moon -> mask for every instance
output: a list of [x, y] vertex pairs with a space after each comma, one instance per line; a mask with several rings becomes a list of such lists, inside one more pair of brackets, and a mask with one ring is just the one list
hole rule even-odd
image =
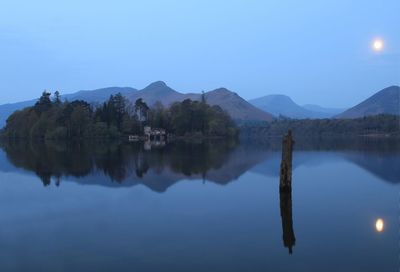
[[379, 218], [376, 220], [375, 227], [377, 232], [382, 232], [384, 229], [384, 223], [383, 219]]
[[381, 39], [375, 39], [372, 44], [372, 47], [374, 51], [379, 52], [383, 50], [384, 44], [383, 40]]

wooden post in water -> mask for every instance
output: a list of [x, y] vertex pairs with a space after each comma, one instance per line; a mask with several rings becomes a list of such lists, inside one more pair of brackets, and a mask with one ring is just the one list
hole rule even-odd
[[292, 194], [291, 196], [292, 188], [292, 157], [294, 141], [293, 139], [291, 130], [289, 130], [287, 134], [283, 137], [282, 146], [282, 159], [280, 167], [280, 182], [279, 186], [280, 194], [280, 207], [282, 224], [283, 238], [284, 246], [289, 249], [289, 254], [292, 254], [292, 248], [295, 244], [296, 240], [293, 228], [292, 211]]
[[279, 189], [280, 187], [280, 192], [291, 192], [292, 174], [292, 156], [294, 141], [292, 137], [292, 133], [289, 129], [287, 136], [286, 134], [283, 138], [282, 147], [282, 159], [280, 169], [280, 182]]

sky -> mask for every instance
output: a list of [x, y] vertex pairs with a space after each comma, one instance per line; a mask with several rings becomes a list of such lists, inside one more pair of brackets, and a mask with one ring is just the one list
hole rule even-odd
[[[221, 87], [225, 87], [248, 99], [271, 94], [287, 94], [298, 104], [317, 104], [330, 107], [350, 107], [389, 85], [400, 85], [400, 0], [346, 0], [280, 1], [250, 0], [243, 1], [227, 0], [146, 0], [140, 1], [62, 0], [0, 0], [0, 104], [21, 101], [38, 97], [44, 89], [66, 93], [112, 86], [128, 86], [140, 89], [157, 80], [165, 81], [172, 88], [181, 92], [208, 91]], [[384, 40], [384, 49], [378, 53], [371, 50], [371, 43], [376, 37]]]

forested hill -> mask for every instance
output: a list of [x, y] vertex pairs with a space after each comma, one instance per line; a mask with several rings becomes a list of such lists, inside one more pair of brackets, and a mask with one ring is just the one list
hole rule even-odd
[[165, 129], [167, 133], [177, 136], [214, 136], [227, 137], [237, 135], [238, 130], [235, 124], [228, 114], [218, 106], [211, 106], [206, 103], [204, 98], [200, 101], [193, 101], [189, 99], [174, 103], [167, 109], [161, 104], [156, 104], [151, 108], [140, 98], [136, 100], [134, 104], [130, 103], [122, 94], [111, 95], [107, 101], [95, 108], [85, 101], [77, 100], [71, 102], [61, 101], [60, 95], [57, 91], [52, 98], [49, 92], [44, 92], [35, 105], [15, 112], [7, 119], [6, 125], [2, 132], [2, 136], [12, 138], [67, 139], [98, 138], [116, 138], [129, 135], [143, 135], [144, 126], [148, 126]]
[[358, 136], [389, 136], [400, 137], [400, 116], [396, 115], [392, 115], [382, 114], [383, 115], [378, 115], [352, 119], [305, 119], [301, 120], [297, 119], [279, 119], [266, 123], [253, 125], [247, 124], [240, 127], [241, 132], [241, 136], [253, 138], [254, 137], [280, 137], [286, 133], [290, 128], [295, 136], [296, 137], [335, 137]]

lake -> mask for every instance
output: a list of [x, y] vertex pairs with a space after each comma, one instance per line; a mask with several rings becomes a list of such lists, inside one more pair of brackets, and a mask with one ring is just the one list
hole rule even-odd
[[392, 139], [358, 139], [297, 139], [293, 156], [293, 186], [291, 194], [279, 194], [279, 168], [281, 157], [280, 139], [266, 139], [259, 141], [223, 141], [155, 143], [34, 143], [13, 141], [1, 143], [0, 160], [0, 271], [253, 271], [397, 271], [399, 264], [399, 227], [400, 143]]

